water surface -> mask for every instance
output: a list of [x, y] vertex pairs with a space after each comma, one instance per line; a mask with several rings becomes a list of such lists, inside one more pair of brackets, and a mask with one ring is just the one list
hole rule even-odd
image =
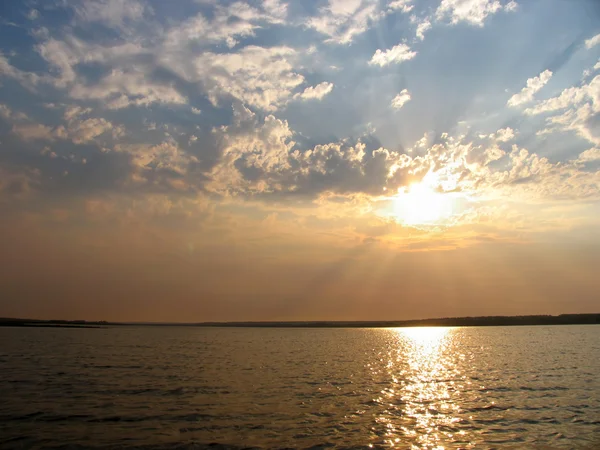
[[312, 446], [434, 448], [600, 448], [600, 326], [541, 326], [529, 327], [364, 329], [290, 329], [155, 327], [111, 327], [102, 329], [0, 328], [0, 447], [7, 448], [132, 446], [185, 447], [217, 443], [233, 447], [304, 448]]

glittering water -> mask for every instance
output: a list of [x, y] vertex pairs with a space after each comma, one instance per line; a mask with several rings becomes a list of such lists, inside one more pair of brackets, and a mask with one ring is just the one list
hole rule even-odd
[[375, 329], [250, 329], [170, 327], [120, 327], [101, 329], [0, 328], [0, 448], [23, 448], [66, 445], [73, 447], [108, 446], [199, 447], [213, 442], [233, 447], [306, 448], [310, 446], [428, 448], [600, 448], [600, 326], [593, 326]]

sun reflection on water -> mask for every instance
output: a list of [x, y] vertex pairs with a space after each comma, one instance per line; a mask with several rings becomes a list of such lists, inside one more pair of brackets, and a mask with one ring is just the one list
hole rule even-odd
[[458, 421], [457, 414], [461, 408], [453, 401], [453, 395], [458, 387], [454, 382], [461, 376], [455, 361], [456, 355], [452, 345], [454, 328], [429, 327], [395, 329], [397, 349], [390, 349], [386, 366], [393, 386], [382, 391], [383, 396], [374, 400], [386, 406], [375, 419], [378, 426], [383, 428], [384, 445], [405, 448], [408, 442], [412, 449], [444, 449], [447, 442], [460, 443], [461, 448], [470, 448], [469, 443], [461, 439], [461, 433], [456, 426]]

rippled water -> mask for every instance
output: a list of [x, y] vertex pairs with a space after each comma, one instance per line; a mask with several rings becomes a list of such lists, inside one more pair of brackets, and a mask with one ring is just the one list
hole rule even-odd
[[120, 327], [101, 329], [0, 328], [0, 447], [19, 448], [67, 445], [75, 447], [106, 446], [194, 447], [214, 443], [238, 447], [287, 447], [306, 448], [311, 446], [429, 448], [600, 448], [600, 326], [556, 326], [534, 327], [366, 329], [251, 329], [167, 327]]

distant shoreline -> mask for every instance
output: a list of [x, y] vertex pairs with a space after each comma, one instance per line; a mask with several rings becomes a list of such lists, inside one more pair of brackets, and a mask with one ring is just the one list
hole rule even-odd
[[520, 316], [494, 316], [441, 318], [397, 321], [312, 321], [248, 322], [209, 322], [187, 323], [152, 323], [130, 322], [87, 321], [79, 320], [43, 320], [12, 318], [0, 318], [0, 327], [36, 327], [59, 328], [104, 328], [110, 326], [169, 326], [192, 327], [224, 327], [247, 328], [382, 328], [438, 326], [444, 327], [495, 326], [567, 325], [600, 324], [600, 313], [593, 314], [532, 315]]

